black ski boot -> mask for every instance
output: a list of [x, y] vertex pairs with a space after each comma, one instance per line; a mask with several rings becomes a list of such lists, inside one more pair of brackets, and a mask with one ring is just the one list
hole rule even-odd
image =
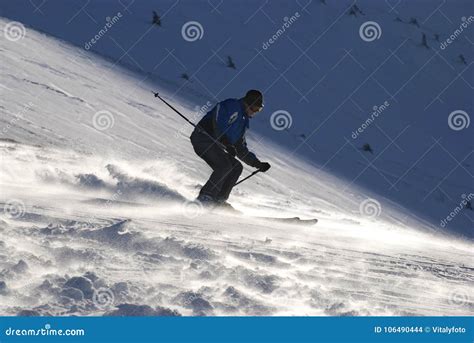
[[210, 195], [206, 194], [199, 194], [199, 195], [196, 199], [196, 201], [200, 202], [204, 207], [213, 208], [217, 206], [218, 206], [218, 201]]

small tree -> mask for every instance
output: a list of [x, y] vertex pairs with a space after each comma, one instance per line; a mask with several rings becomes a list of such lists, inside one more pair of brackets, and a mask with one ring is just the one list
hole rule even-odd
[[181, 73], [181, 78], [186, 80], [187, 81], [191, 80], [190, 79], [188, 74], [187, 73], [183, 73], [182, 75]]
[[227, 67], [234, 69], [236, 69], [235, 63], [234, 63], [232, 58], [230, 57], [232, 56], [227, 56]]
[[417, 26], [418, 28], [420, 27], [418, 22], [416, 18], [412, 17], [409, 22], [409, 24], [411, 24]]
[[364, 14], [357, 5], [354, 4], [350, 9], [348, 14], [351, 15], [357, 16], [357, 14], [359, 14], [364, 15]]
[[373, 151], [370, 145], [371, 144], [365, 143], [362, 147], [361, 149], [364, 151], [369, 152], [373, 154]]
[[161, 19], [157, 12], [155, 11], [153, 11], [153, 15], [152, 24], [156, 25], [161, 27]]
[[424, 48], [430, 49], [430, 48], [427, 42], [427, 38], [425, 33], [422, 34], [422, 39], [421, 46], [426, 47]]
[[468, 199], [466, 206], [465, 204], [465, 208], [470, 210], [474, 210], [472, 206], [472, 202], [469, 200]]

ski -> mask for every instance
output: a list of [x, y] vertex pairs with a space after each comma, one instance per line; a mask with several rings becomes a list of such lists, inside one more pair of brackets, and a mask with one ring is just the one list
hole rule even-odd
[[255, 216], [252, 218], [268, 221], [287, 223], [301, 225], [305, 225], [309, 226], [314, 225], [318, 222], [318, 219], [314, 218], [306, 219], [302, 219], [299, 217], [282, 217], [284, 218], [278, 217], [263, 217]]
[[233, 215], [240, 216], [253, 219], [276, 222], [292, 224], [303, 225], [307, 225], [307, 226], [316, 224], [319, 220], [315, 218], [303, 219], [297, 216], [293, 217], [275, 217], [263, 216], [249, 215], [241, 211], [234, 208], [228, 203], [224, 206], [217, 206], [210, 208], [208, 208], [209, 212], [216, 214], [221, 213], [225, 213]]
[[241, 211], [234, 208], [229, 204], [225, 207], [220, 207], [218, 206], [211, 209], [210, 208], [210, 212], [217, 214], [218, 213], [225, 213], [233, 215], [240, 216], [253, 219], [276, 222], [308, 226], [316, 224], [319, 220], [315, 218], [303, 219], [297, 216], [293, 217], [276, 217], [260, 216], [248, 215]]

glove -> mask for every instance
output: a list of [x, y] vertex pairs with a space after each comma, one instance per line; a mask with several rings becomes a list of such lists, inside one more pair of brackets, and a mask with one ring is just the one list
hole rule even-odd
[[233, 157], [235, 157], [237, 153], [236, 148], [232, 145], [227, 145], [226, 148], [227, 153]]
[[258, 162], [260, 163], [256, 166], [261, 172], [265, 172], [269, 170], [271, 166], [268, 162]]

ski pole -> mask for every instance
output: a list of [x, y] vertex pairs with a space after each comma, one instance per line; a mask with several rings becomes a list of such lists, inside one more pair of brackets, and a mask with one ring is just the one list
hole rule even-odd
[[250, 178], [261, 171], [259, 168], [258, 170], [257, 170], [253, 172], [249, 175], [236, 183], [233, 185], [235, 186], [241, 183]]
[[153, 95], [158, 98], [179, 115], [191, 125], [197, 129], [201, 132], [207, 135], [213, 142], [219, 146], [222, 150], [227, 151], [225, 145], [218, 141], [198, 125], [195, 124], [180, 112], [173, 106], [160, 96], [158, 92], [156, 92], [156, 93], [152, 91]]

